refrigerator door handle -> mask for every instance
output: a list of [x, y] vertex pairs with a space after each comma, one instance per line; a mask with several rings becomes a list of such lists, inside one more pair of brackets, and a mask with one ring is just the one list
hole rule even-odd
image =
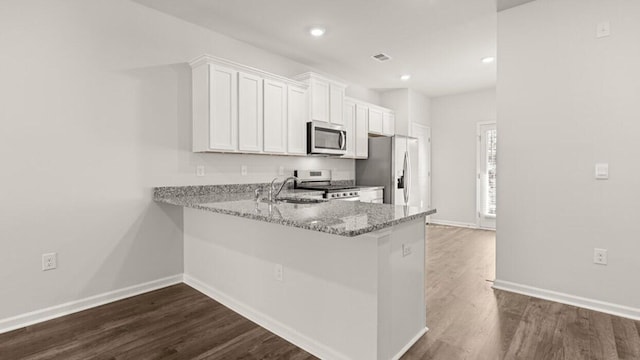
[[409, 194], [408, 192], [409, 182], [406, 180], [411, 179], [407, 176], [408, 166], [408, 151], [406, 151], [404, 155], [403, 167], [404, 187], [403, 189], [405, 205], [408, 204], [408, 198]]
[[409, 155], [409, 152], [407, 150], [407, 174], [408, 172], [407, 179], [407, 187], [406, 185], [407, 191], [407, 195], [405, 201], [407, 206], [408, 205], [409, 205], [411, 190], [412, 192], [412, 184], [411, 179], [412, 175], [411, 164], [411, 159]]

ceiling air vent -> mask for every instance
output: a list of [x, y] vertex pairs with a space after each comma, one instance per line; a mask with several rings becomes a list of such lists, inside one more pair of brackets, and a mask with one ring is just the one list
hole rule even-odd
[[386, 54], [382, 53], [378, 53], [380, 54], [373, 55], [372, 58], [378, 61], [383, 62], [387, 61], [391, 59], [391, 57]]

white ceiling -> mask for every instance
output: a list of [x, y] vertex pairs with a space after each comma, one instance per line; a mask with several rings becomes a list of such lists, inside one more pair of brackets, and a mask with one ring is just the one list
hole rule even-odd
[[[496, 56], [496, 0], [189, 0], [135, 0], [142, 4], [300, 62], [353, 83], [374, 89], [413, 88], [431, 97], [464, 92], [496, 85], [496, 64], [484, 64], [479, 60], [486, 56]], [[319, 24], [327, 29], [325, 36], [316, 39], [308, 34], [309, 27]], [[382, 63], [372, 60], [371, 56], [381, 52], [391, 55], [392, 60]], [[400, 74], [411, 73], [411, 79], [406, 82], [399, 80]]]

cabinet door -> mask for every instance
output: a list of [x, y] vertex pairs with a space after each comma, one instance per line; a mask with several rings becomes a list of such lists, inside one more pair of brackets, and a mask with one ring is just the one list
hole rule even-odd
[[237, 129], [238, 125], [237, 108], [238, 101], [237, 94], [237, 71], [232, 69], [219, 66], [210, 65], [209, 78], [210, 111], [209, 126], [209, 146], [211, 150], [237, 150]]
[[343, 87], [332, 84], [330, 84], [329, 104], [330, 108], [330, 122], [334, 124], [345, 125], [343, 118], [343, 110], [345, 90]]
[[382, 131], [384, 135], [389, 136], [393, 136], [395, 133], [395, 116], [392, 112], [388, 111], [384, 111], [383, 116], [383, 129]]
[[355, 131], [355, 156], [358, 158], [368, 158], [368, 109], [365, 105], [356, 104]]
[[308, 112], [307, 91], [306, 89], [290, 86], [288, 88], [288, 143], [288, 153], [291, 154], [303, 155], [307, 153], [306, 144], [306, 126], [308, 119]]
[[315, 79], [310, 80], [311, 106], [311, 118], [314, 120], [329, 122], [329, 83], [321, 80]]
[[243, 73], [239, 73], [238, 78], [238, 129], [239, 139], [238, 146], [240, 151], [251, 152], [261, 152], [263, 149], [263, 119], [262, 112], [263, 108], [262, 101], [262, 78], [256, 76]]
[[344, 101], [344, 127], [347, 133], [346, 140], [347, 140], [346, 149], [346, 154], [342, 157], [347, 158], [355, 158], [355, 144], [356, 136], [355, 132], [356, 128], [355, 126], [356, 116], [356, 104], [350, 101]]
[[283, 83], [264, 79], [264, 86], [264, 152], [286, 153], [287, 125], [287, 86]]
[[369, 108], [369, 132], [377, 134], [382, 134], [383, 128], [383, 115], [382, 110], [375, 108]]

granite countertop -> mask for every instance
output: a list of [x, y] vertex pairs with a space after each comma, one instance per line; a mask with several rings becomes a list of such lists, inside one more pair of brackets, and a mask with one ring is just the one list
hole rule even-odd
[[[229, 185], [198, 187], [188, 187], [154, 188], [154, 200], [158, 202], [236, 216], [337, 235], [351, 237], [386, 228], [404, 222], [420, 218], [435, 213], [436, 209], [422, 209], [415, 207], [398, 206], [386, 204], [376, 204], [337, 200], [308, 204], [278, 203], [271, 204], [265, 201], [256, 202], [253, 190], [260, 188], [262, 184], [257, 184], [252, 188], [247, 186]], [[289, 190], [283, 192], [279, 197], [305, 197], [316, 196], [323, 192], [304, 190]]]

